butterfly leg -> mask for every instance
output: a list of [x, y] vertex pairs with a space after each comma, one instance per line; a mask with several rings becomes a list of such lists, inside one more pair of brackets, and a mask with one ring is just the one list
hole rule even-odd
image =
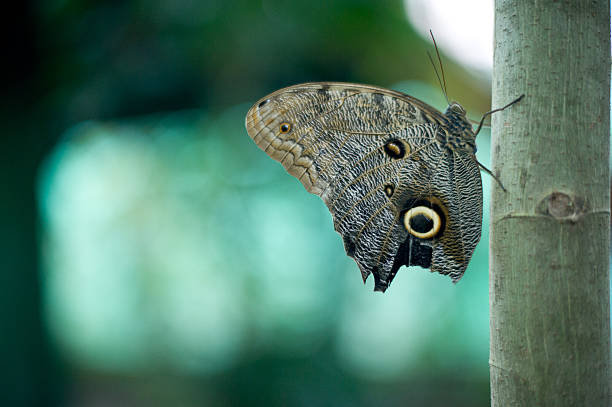
[[[488, 112], [484, 113], [477, 128], [477, 129], [474, 134], [476, 136], [482, 128], [485, 118], [496, 112], [502, 111], [523, 99], [525, 95], [523, 93], [521, 96], [504, 106], [500, 108], [492, 110]], [[488, 173], [492, 175], [489, 170], [486, 170]], [[479, 163], [482, 169], [484, 167]]]
[[493, 174], [491, 170], [490, 170], [485, 166], [476, 160], [477, 163], [481, 170], [485, 171], [488, 174], [497, 182], [501, 189], [505, 192], [507, 192], [507, 191], [497, 176]]

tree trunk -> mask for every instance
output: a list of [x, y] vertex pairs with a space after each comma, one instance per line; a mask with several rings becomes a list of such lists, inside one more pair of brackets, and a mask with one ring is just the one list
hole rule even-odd
[[524, 92], [524, 100], [502, 112], [493, 115], [493, 166], [508, 192], [496, 186], [492, 195], [490, 255], [490, 364], [492, 406], [608, 406], [610, 399], [610, 333], [609, 304], [610, 206], [609, 144], [610, 135], [610, 1], [544, 1], [495, 0], [495, 51], [493, 77], [493, 107], [500, 107]]

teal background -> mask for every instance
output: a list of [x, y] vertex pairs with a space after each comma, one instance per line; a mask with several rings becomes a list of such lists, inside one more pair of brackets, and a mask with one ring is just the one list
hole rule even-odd
[[[444, 110], [446, 103], [426, 53], [433, 50], [430, 40], [414, 33], [401, 1], [156, 1], [112, 1], [56, 0], [20, 4], [8, 29], [12, 41], [2, 111], [5, 140], [3, 174], [7, 179], [3, 199], [5, 211], [3, 309], [3, 405], [252, 406], [325, 406], [488, 405], [488, 203], [490, 178], [483, 176], [485, 203], [482, 238], [463, 280], [455, 285], [447, 278], [419, 268], [402, 268], [387, 293], [373, 293], [373, 279], [363, 285], [357, 266], [346, 254], [325, 205], [255, 146], [244, 130], [244, 117], [252, 102], [281, 87], [307, 81], [348, 81], [375, 84], [403, 91]], [[474, 120], [490, 107], [488, 75], [469, 71], [443, 55], [449, 97], [460, 101]], [[489, 162], [489, 130], [478, 135], [479, 161]]]

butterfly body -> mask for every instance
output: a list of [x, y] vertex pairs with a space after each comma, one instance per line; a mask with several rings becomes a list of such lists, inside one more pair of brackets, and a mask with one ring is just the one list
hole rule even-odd
[[454, 101], [443, 114], [419, 100], [401, 93], [373, 86], [341, 83], [308, 83], [279, 90], [260, 100], [249, 111], [246, 118], [247, 131], [257, 145], [300, 181], [308, 191], [320, 196], [331, 211], [335, 228], [342, 236], [347, 254], [355, 259], [365, 280], [370, 274], [374, 274], [376, 290], [385, 291], [402, 265], [418, 265], [449, 276], [456, 282], [461, 278], [480, 238], [482, 214], [482, 188], [479, 168], [475, 156], [475, 135], [462, 107]]

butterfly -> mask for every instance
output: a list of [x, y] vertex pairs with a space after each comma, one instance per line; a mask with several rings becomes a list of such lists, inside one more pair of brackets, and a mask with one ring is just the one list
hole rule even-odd
[[491, 172], [477, 162], [475, 138], [486, 116], [519, 101], [521, 97], [504, 107], [486, 113], [475, 132], [466, 115], [466, 111], [459, 103], [451, 102], [444, 113], [409, 95], [375, 86], [347, 83], [323, 82], [301, 84], [278, 90], [255, 103], [247, 113], [245, 123], [248, 134], [258, 146], [301, 182], [306, 190], [321, 197], [331, 213], [335, 229], [342, 237], [346, 253], [357, 262], [364, 282], [372, 274], [375, 280], [375, 291], [385, 291], [402, 265], [423, 267], [450, 277], [454, 283], [462, 277], [481, 235], [483, 199], [480, 169]]

